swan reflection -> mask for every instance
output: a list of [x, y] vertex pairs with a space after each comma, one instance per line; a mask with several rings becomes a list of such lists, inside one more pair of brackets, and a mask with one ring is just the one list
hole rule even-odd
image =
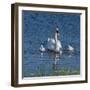
[[52, 65], [53, 65], [53, 70], [57, 70], [58, 65], [57, 67], [58, 64], [57, 64], [60, 59], [61, 55], [57, 53], [55, 54], [54, 55], [53, 61], [54, 59], [54, 61]]

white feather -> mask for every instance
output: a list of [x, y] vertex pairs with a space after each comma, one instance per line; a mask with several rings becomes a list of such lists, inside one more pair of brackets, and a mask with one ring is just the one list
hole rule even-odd
[[44, 52], [45, 50], [44, 46], [42, 44], [39, 49], [41, 52]]
[[70, 51], [74, 51], [74, 48], [70, 45], [68, 45], [68, 50]]

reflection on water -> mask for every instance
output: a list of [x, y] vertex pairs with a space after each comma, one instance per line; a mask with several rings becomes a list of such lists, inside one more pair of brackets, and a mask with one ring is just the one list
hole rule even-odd
[[29, 58], [25, 58], [24, 56], [25, 60], [23, 62], [23, 69], [24, 67], [23, 72], [23, 77], [32, 77], [47, 76], [51, 76], [66, 75], [75, 75], [80, 74], [80, 62], [78, 54], [80, 53], [72, 53], [72, 54], [70, 53], [66, 54], [68, 53], [64, 53], [61, 55], [57, 53], [50, 52], [48, 51], [43, 53], [42, 51], [42, 53], [38, 51], [38, 52], [33, 54], [29, 54], [29, 56], [31, 57], [25, 56]]

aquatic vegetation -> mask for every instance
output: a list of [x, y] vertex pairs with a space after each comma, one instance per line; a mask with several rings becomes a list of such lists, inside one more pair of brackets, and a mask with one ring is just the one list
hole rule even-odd
[[52, 74], [53, 75], [61, 75], [59, 76], [66, 75], [79, 75], [80, 74], [80, 70], [73, 70], [65, 69], [66, 68], [63, 69], [54, 71]]

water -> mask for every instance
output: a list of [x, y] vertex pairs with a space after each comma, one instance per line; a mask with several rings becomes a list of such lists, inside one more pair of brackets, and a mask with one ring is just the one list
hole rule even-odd
[[[80, 14], [64, 13], [52, 13], [46, 12], [28, 11], [23, 11], [22, 15], [23, 17], [23, 56], [23, 61], [22, 65], [23, 71], [22, 70], [23, 74], [22, 78], [23, 77], [33, 77], [46, 76], [71, 75], [75, 75], [80, 74]], [[42, 54], [39, 50], [41, 44], [43, 44], [46, 49], [47, 47], [47, 41], [48, 37], [50, 37], [54, 38], [54, 35], [56, 26], [58, 26], [60, 34], [60, 39], [62, 44], [63, 50], [63, 51], [62, 55], [57, 54], [52, 52], [47, 51], [43, 53]], [[68, 50], [67, 52], [67, 47], [69, 44], [73, 46], [75, 49], [74, 53], [71, 54]]]

